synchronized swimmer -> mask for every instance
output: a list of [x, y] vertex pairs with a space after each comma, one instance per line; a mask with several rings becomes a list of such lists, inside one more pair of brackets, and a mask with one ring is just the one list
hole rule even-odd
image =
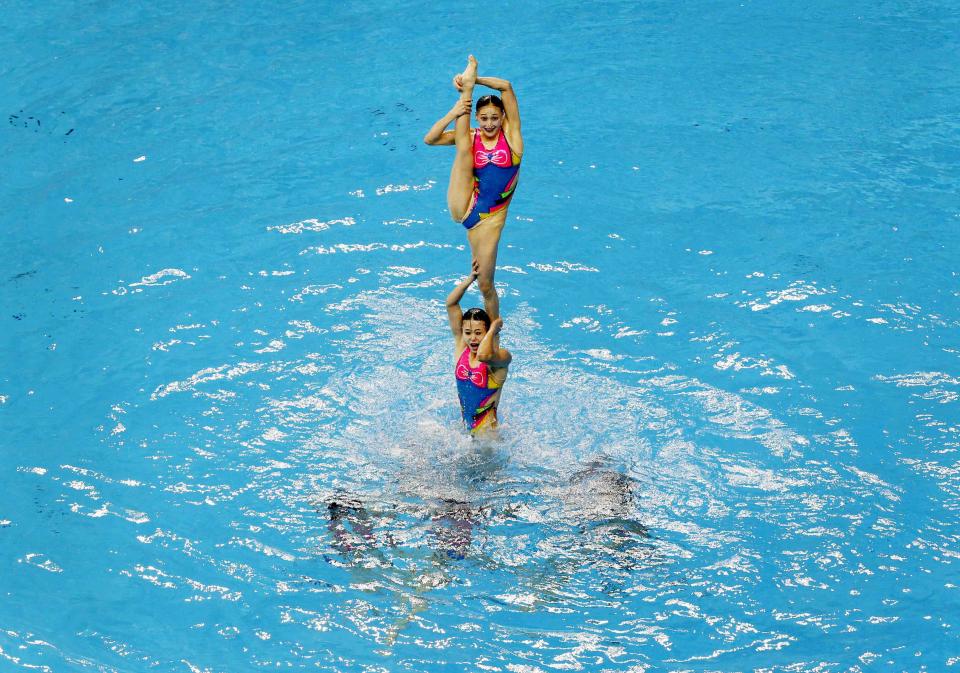
[[455, 343], [455, 377], [464, 423], [473, 435], [497, 427], [497, 408], [512, 357], [509, 351], [499, 346], [499, 335], [503, 322], [499, 316], [493, 321], [483, 309], [473, 307], [462, 313], [459, 303], [465, 292], [478, 276], [478, 265], [474, 262], [473, 272], [453, 289], [446, 300], [448, 319]]
[[[460, 90], [460, 98], [450, 111], [433, 125], [423, 139], [428, 145], [455, 145], [456, 151], [447, 194], [448, 207], [452, 217], [466, 228], [472, 256], [478, 266], [478, 287], [484, 299], [484, 307], [491, 319], [499, 318], [499, 298], [494, 285], [494, 278], [498, 246], [510, 203], [516, 187], [523, 148], [517, 99], [510, 81], [494, 77], [477, 77], [477, 60], [470, 55], [466, 71], [454, 77], [454, 86]], [[478, 128], [471, 130], [469, 115], [472, 105], [473, 89], [477, 84], [498, 90], [502, 96], [486, 95], [476, 101], [476, 118]], [[446, 130], [451, 122], [455, 122], [454, 130]]]

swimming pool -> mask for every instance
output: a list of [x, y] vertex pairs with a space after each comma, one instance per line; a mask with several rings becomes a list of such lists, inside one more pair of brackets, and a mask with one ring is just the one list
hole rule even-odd
[[[755, 3], [530, 3], [497, 15], [478, 5], [157, 5], [86, 2], [19, 6], [6, 12], [0, 92], [8, 122], [3, 128], [0, 420], [0, 670], [189, 671], [789, 671], [948, 670], [958, 663], [958, 324], [958, 20], [949, 3], [813, 3], [798, 8]], [[471, 442], [460, 429], [442, 299], [467, 268], [464, 234], [444, 212], [451, 151], [422, 145], [425, 129], [453, 103], [449, 82], [470, 50], [484, 72], [514, 80], [524, 119], [525, 161], [498, 260], [506, 343], [514, 354], [498, 442]]]

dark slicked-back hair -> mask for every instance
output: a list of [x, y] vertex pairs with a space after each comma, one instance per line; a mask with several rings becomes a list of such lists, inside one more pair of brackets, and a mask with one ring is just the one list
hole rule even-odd
[[505, 115], [505, 109], [501, 98], [495, 95], [484, 95], [477, 100], [475, 110], [477, 113], [483, 107], [490, 105], [494, 105]]
[[486, 329], [489, 329], [491, 324], [491, 320], [488, 314], [482, 308], [470, 308], [463, 312], [462, 321], [474, 321], [478, 320], [484, 322]]

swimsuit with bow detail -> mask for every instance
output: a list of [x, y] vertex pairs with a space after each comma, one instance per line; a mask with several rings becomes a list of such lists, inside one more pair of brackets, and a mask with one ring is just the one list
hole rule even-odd
[[470, 347], [465, 347], [455, 366], [455, 374], [463, 418], [468, 429], [473, 433], [485, 426], [493, 426], [497, 425], [496, 406], [501, 385], [490, 373], [490, 369], [486, 362], [481, 362], [475, 367], [470, 366]]
[[473, 153], [474, 157], [474, 187], [470, 207], [462, 223], [465, 228], [470, 229], [482, 220], [487, 218], [508, 206], [516, 187], [521, 157], [512, 151], [501, 129], [495, 147], [489, 150], [484, 146], [480, 130], [476, 129], [474, 137]]

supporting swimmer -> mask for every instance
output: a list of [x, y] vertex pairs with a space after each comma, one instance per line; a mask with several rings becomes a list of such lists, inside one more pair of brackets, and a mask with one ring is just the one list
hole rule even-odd
[[449, 324], [455, 341], [455, 375], [464, 423], [473, 435], [498, 426], [497, 410], [512, 357], [509, 351], [499, 347], [499, 333], [504, 322], [499, 317], [491, 321], [486, 312], [478, 307], [462, 312], [459, 304], [465, 292], [478, 277], [478, 265], [475, 260], [472, 273], [453, 289], [446, 300]]
[[[432, 126], [423, 139], [428, 145], [455, 145], [456, 152], [447, 193], [448, 207], [454, 220], [463, 224], [466, 229], [472, 257], [479, 266], [478, 286], [484, 299], [484, 306], [492, 321], [500, 317], [499, 300], [494, 284], [498, 246], [510, 203], [516, 187], [523, 149], [518, 102], [511, 83], [501, 78], [477, 76], [477, 60], [470, 55], [465, 72], [454, 77], [453, 84], [460, 92], [460, 97], [452, 109]], [[479, 98], [476, 107], [477, 128], [471, 129], [468, 114], [471, 108], [473, 89], [477, 84], [500, 91], [500, 96], [490, 95]], [[455, 130], [446, 130], [452, 121]]]

